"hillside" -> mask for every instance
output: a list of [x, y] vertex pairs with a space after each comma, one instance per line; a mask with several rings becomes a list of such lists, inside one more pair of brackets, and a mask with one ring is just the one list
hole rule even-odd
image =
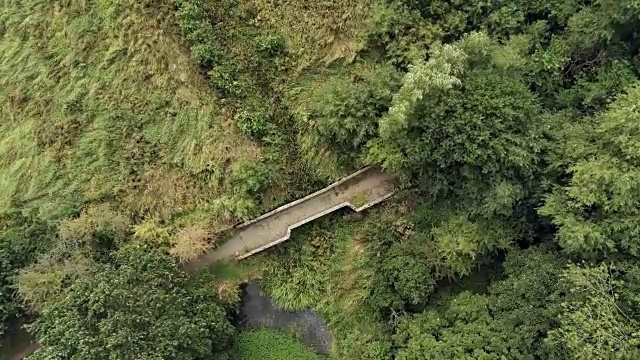
[[168, 218], [216, 213], [229, 216], [213, 200], [231, 192], [232, 181], [243, 181], [242, 172], [261, 161], [260, 147], [238, 131], [194, 65], [177, 29], [170, 4], [152, 7], [150, 3], [127, 1], [73, 2], [69, 3], [29, 1], [6, 4], [1, 17], [3, 31], [1, 56], [2, 88], [2, 117], [1, 208], [5, 213], [16, 205], [36, 207], [43, 216], [56, 217], [72, 214], [79, 205], [108, 201], [132, 216]]
[[[491, 359], [640, 359], [640, 269], [638, 265], [640, 224], [640, 112], [640, 3], [636, 0], [473, 1], [373, 0], [342, 1], [244, 0], [5, 0], [0, 11], [0, 318], [6, 329], [26, 321], [41, 344], [33, 359], [233, 359], [238, 356], [315, 356], [287, 335], [268, 332], [242, 333], [230, 320], [237, 314], [243, 281], [257, 281], [276, 306], [289, 311], [312, 309], [324, 318], [332, 335], [331, 358], [352, 360]], [[289, 241], [240, 263], [220, 263], [191, 275], [182, 271], [184, 264], [229, 238], [225, 229], [306, 195], [363, 166], [372, 166], [395, 180], [395, 199], [363, 214], [334, 214], [295, 230]]]

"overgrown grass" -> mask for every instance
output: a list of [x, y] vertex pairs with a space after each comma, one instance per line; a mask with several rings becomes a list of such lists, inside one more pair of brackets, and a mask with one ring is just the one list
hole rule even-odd
[[283, 333], [268, 329], [261, 329], [259, 330], [253, 330], [240, 333], [238, 337], [238, 351], [236, 355], [237, 360], [314, 360], [319, 360], [324, 357], [318, 355], [297, 340]]
[[239, 213], [224, 208], [218, 200], [227, 193], [240, 203], [248, 194], [235, 193], [255, 165], [261, 161], [261, 149], [235, 129], [230, 119], [192, 63], [175, 27], [172, 7], [167, 2], [120, 0], [79, 1], [49, 1], [28, 0], [6, 2], [0, 15], [0, 28], [3, 32], [0, 44], [0, 162], [0, 213], [16, 205], [38, 207], [44, 215], [58, 215], [77, 205], [88, 202], [111, 201], [129, 215], [165, 218], [187, 216], [201, 220], [214, 214], [222, 221]]
[[329, 63], [338, 59], [352, 60], [362, 48], [363, 44], [362, 34], [371, 15], [375, 0], [360, 0], [352, 1], [332, 0], [319, 2], [315, 1], [280, 0], [248, 0], [257, 14], [256, 21], [260, 26], [280, 32], [285, 36], [294, 60], [295, 66], [298, 70], [321, 63]]

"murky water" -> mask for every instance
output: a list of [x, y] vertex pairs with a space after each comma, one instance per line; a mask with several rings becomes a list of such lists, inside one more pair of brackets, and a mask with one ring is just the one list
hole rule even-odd
[[290, 312], [279, 309], [274, 306], [268, 297], [261, 293], [260, 289], [255, 283], [248, 283], [242, 287], [242, 301], [240, 309], [238, 326], [241, 328], [269, 328], [286, 331], [291, 330], [300, 335], [302, 341], [314, 348], [321, 354], [328, 354], [331, 344], [332, 338], [325, 321], [320, 315], [311, 310], [299, 312]]
[[0, 360], [19, 360], [30, 354], [37, 349], [38, 346], [33, 337], [25, 330], [16, 324], [16, 325], [10, 327], [0, 341]]

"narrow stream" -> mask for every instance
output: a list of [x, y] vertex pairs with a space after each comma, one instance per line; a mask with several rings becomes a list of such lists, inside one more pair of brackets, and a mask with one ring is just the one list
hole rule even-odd
[[324, 355], [328, 355], [330, 350], [332, 338], [326, 323], [322, 317], [314, 311], [310, 310], [299, 312], [290, 312], [279, 309], [274, 306], [269, 298], [261, 293], [260, 288], [255, 283], [248, 283], [242, 286], [242, 300], [239, 312], [239, 322], [237, 325], [241, 329], [268, 328], [285, 331], [292, 331], [296, 333], [304, 343], [313, 348], [319, 353]]

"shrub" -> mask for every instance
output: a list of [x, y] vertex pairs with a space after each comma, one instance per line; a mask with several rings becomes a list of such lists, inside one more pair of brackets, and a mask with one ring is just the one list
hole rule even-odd
[[247, 109], [241, 111], [235, 115], [234, 119], [237, 126], [247, 135], [255, 139], [261, 139], [268, 135], [275, 130], [273, 124], [272, 126], [269, 114], [264, 110], [260, 109]]
[[279, 34], [264, 34], [259, 36], [256, 40], [257, 48], [257, 52], [264, 58], [272, 58], [279, 55], [283, 53], [286, 47], [286, 43], [284, 37]]
[[211, 235], [211, 231], [204, 227], [196, 225], [192, 225], [183, 228], [177, 231], [172, 238], [172, 245], [173, 245], [169, 251], [170, 255], [174, 256], [179, 262], [184, 263], [193, 260], [210, 249], [212, 246], [209, 241]]
[[254, 360], [258, 359], [265, 360], [289, 360], [293, 359], [300, 360], [319, 360], [323, 358], [318, 355], [298, 341], [284, 334], [272, 330], [260, 329], [241, 333], [238, 337], [238, 345], [237, 360]]
[[23, 313], [17, 297], [13, 278], [19, 270], [34, 261], [38, 254], [42, 252], [51, 245], [55, 237], [55, 228], [45, 221], [15, 213], [0, 217], [0, 336], [4, 333], [6, 323], [12, 318], [18, 317]]

